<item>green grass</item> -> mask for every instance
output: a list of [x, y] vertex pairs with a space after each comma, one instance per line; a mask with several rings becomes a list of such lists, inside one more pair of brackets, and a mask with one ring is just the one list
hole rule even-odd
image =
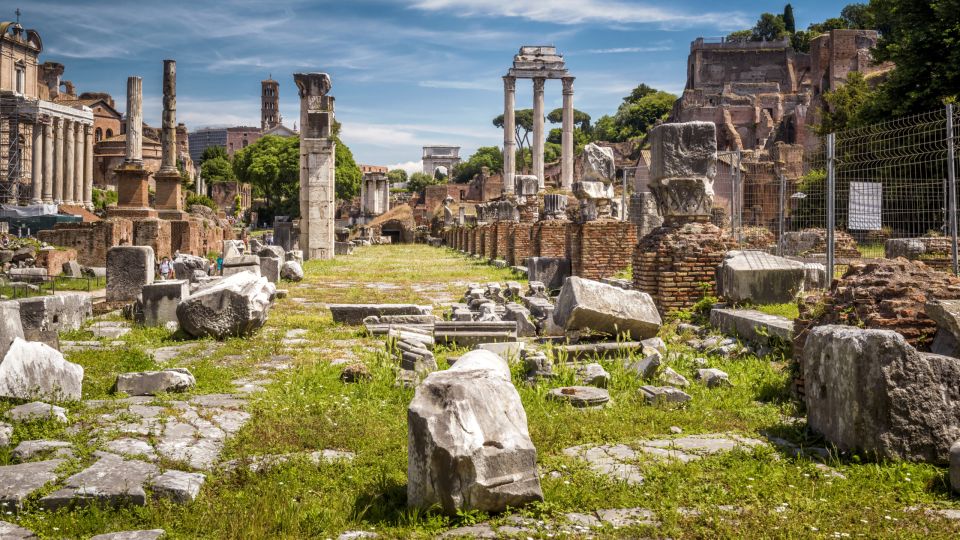
[[[406, 410], [414, 391], [394, 386], [395, 361], [383, 356], [384, 341], [362, 335], [357, 328], [334, 324], [321, 302], [415, 302], [423, 304], [459, 300], [467, 283], [513, 280], [512, 274], [447, 250], [418, 246], [387, 245], [358, 248], [353, 255], [332, 261], [307, 263], [304, 283], [283, 285], [291, 294], [272, 309], [266, 327], [250, 339], [232, 339], [218, 345], [206, 340], [168, 364], [189, 367], [198, 378], [197, 393], [222, 392], [233, 378], [251, 376], [259, 363], [276, 354], [292, 355], [294, 368], [281, 374], [249, 403], [252, 420], [227, 444], [223, 459], [270, 453], [339, 449], [357, 453], [354, 462], [316, 465], [296, 460], [263, 474], [211, 472], [198, 500], [188, 505], [153, 504], [145, 508], [65, 510], [47, 513], [31, 509], [5, 518], [25, 525], [45, 538], [83, 538], [109, 531], [161, 527], [174, 539], [334, 538], [345, 530], [374, 529], [384, 538], [432, 538], [446, 528], [488, 519], [478, 512], [456, 517], [406, 509]], [[630, 443], [640, 438], [670, 436], [670, 426], [680, 426], [685, 434], [731, 432], [759, 438], [765, 429], [799, 442], [818, 443], [789, 419], [799, 413], [788, 392], [789, 377], [783, 362], [751, 357], [729, 360], [707, 357], [709, 365], [729, 372], [734, 387], [708, 390], [695, 384], [688, 390], [694, 401], [679, 410], [645, 405], [637, 394], [643, 382], [623, 370], [620, 360], [603, 361], [611, 375], [612, 406], [599, 410], [578, 410], [544, 399], [548, 389], [575, 382], [574, 367], [556, 366], [557, 378], [534, 386], [525, 384], [517, 366], [513, 378], [523, 401], [541, 469], [545, 502], [525, 509], [521, 513], [550, 520], [572, 511], [641, 506], [656, 511], [662, 527], [602, 531], [598, 537], [742, 538], [819, 538], [845, 532], [853, 537], [956, 538], [957, 525], [904, 510], [910, 506], [960, 508], [949, 494], [945, 468], [893, 462], [873, 463], [850, 457], [830, 463], [848, 478], [827, 478], [807, 460], [791, 458], [768, 448], [713, 457], [689, 464], [641, 463], [646, 483], [633, 487], [594, 473], [581, 462], [562, 455], [563, 448], [585, 443]], [[161, 367], [144, 353], [148, 349], [182, 343], [162, 330], [136, 329], [120, 340], [125, 344], [105, 352], [69, 354], [86, 368], [85, 397], [106, 397], [118, 371]], [[61, 425], [18, 426], [14, 442], [42, 436], [74, 437], [79, 441], [89, 434], [95, 414], [71, 403], [71, 413], [90, 421], [78, 434], [69, 435]], [[676, 358], [669, 365], [692, 380], [698, 355], [688, 349], [665, 327], [663, 334]], [[363, 362], [371, 369], [372, 380], [358, 385], [339, 382], [340, 368], [327, 363], [336, 357]], [[308, 346], [284, 347], [279, 342], [287, 329], [306, 328]], [[679, 507], [698, 508], [703, 514], [687, 518], [675, 512]], [[742, 508], [741, 515], [718, 513], [717, 504]], [[463, 352], [443, 350], [437, 355], [442, 367], [448, 355]], [[88, 339], [90, 334], [76, 331], [67, 338]], [[2, 450], [0, 462], [9, 462], [9, 450]]]
[[799, 309], [797, 303], [783, 303], [781, 304], [774, 304], [750, 306], [750, 308], [767, 314], [784, 317], [793, 320], [797, 319], [799, 316]]

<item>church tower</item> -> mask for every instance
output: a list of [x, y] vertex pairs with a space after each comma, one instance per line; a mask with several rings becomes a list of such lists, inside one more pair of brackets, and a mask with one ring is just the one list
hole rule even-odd
[[279, 125], [281, 121], [279, 110], [279, 83], [271, 78], [261, 81], [262, 88], [261, 97], [261, 130], [265, 131]]

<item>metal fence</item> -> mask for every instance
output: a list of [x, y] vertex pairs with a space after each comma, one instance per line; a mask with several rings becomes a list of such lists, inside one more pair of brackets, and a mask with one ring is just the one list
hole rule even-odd
[[[754, 162], [740, 152], [721, 152], [715, 185], [718, 205], [728, 209], [732, 235], [742, 246], [761, 247], [751, 244], [758, 229], [774, 241], [778, 254], [826, 264], [830, 275], [853, 260], [892, 257], [905, 254], [946, 271], [958, 272], [957, 249], [957, 210], [956, 161], [953, 129], [960, 119], [960, 114], [949, 104], [944, 109], [823, 136], [817, 148], [805, 150], [802, 161], [786, 159]], [[891, 242], [887, 240], [912, 239], [908, 242]]]

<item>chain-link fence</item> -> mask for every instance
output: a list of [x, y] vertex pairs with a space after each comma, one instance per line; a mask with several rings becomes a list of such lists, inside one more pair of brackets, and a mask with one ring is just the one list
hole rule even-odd
[[770, 160], [758, 161], [746, 152], [720, 152], [715, 186], [717, 205], [729, 209], [731, 233], [743, 248], [772, 249], [784, 256], [826, 264], [830, 272], [841, 269], [853, 260], [904, 257], [921, 260], [936, 268], [957, 273], [956, 198], [956, 158], [953, 146], [953, 129], [960, 119], [960, 114], [950, 105], [941, 110], [827, 135], [814, 147], [793, 155], [779, 146]]

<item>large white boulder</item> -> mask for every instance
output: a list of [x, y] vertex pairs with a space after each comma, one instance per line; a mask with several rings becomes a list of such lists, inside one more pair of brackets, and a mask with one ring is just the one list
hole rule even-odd
[[596, 281], [571, 276], [565, 282], [558, 297], [553, 317], [555, 322], [567, 330], [581, 330], [588, 329], [615, 335], [627, 333], [631, 339], [640, 340], [656, 336], [662, 323], [661, 318], [655, 304], [649, 295], [640, 291], [626, 290]]
[[284, 262], [280, 271], [280, 277], [283, 279], [293, 281], [301, 281], [304, 276], [303, 270], [301, 264], [295, 260], [289, 260]]
[[437, 505], [447, 514], [473, 510], [496, 512], [543, 499], [536, 464], [536, 450], [529, 436], [526, 417], [519, 395], [511, 381], [509, 366], [503, 358], [487, 350], [474, 350], [463, 355], [452, 368], [430, 374], [417, 389], [408, 411], [408, 503], [410, 507], [427, 508]]
[[43, 343], [26, 341], [15, 337], [0, 364], [0, 396], [24, 399], [77, 400], [81, 398], [84, 371], [82, 366], [66, 361], [59, 351]]
[[251, 272], [240, 272], [214, 282], [181, 301], [177, 308], [176, 314], [181, 328], [188, 333], [197, 337], [209, 336], [220, 339], [230, 336], [241, 336], [250, 334], [264, 324], [276, 289], [265, 277], [258, 276]]

